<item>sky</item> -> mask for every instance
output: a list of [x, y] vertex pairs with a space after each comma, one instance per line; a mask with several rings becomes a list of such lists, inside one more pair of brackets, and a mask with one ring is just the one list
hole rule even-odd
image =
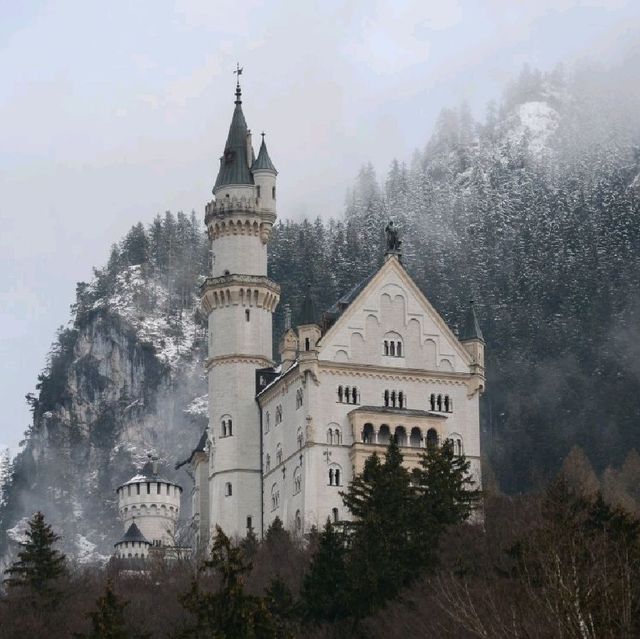
[[371, 161], [382, 177], [393, 158], [409, 161], [414, 150], [425, 145], [440, 110], [467, 100], [477, 118], [525, 63], [543, 70], [585, 59], [611, 65], [640, 36], [640, 3], [636, 0], [455, 0], [318, 2], [298, 1], [147, 0], [113, 2], [0, 0], [0, 417], [0, 447], [9, 446], [15, 452], [31, 418], [23, 396], [33, 390], [58, 326], [67, 324], [76, 282], [90, 279], [93, 267], [105, 263], [111, 246], [134, 224], [168, 210], [203, 213], [211, 192], [233, 109], [236, 61], [242, 65], [243, 110], [254, 135], [265, 130], [271, 157], [278, 169], [279, 217], [288, 218], [341, 216], [346, 191], [363, 163]]

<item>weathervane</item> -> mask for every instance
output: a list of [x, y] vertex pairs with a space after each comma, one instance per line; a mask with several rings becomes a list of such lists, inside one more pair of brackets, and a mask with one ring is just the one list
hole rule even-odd
[[243, 72], [243, 68], [239, 66], [239, 63], [237, 63], [236, 70], [233, 71], [233, 74], [236, 74], [238, 77], [238, 83], [239, 81], [239, 77], [242, 73]]
[[239, 82], [239, 78], [243, 71], [243, 67], [240, 67], [239, 63], [237, 63], [236, 68], [237, 69], [232, 72], [236, 75], [237, 75], [236, 98], [236, 104], [240, 104], [241, 90]]

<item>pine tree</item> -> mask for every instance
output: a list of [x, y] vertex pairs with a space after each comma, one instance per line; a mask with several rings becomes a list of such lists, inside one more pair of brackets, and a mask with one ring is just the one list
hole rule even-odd
[[346, 539], [343, 533], [333, 526], [329, 520], [319, 535], [317, 549], [313, 556], [308, 570], [305, 575], [301, 592], [301, 598], [303, 614], [306, 619], [315, 622], [328, 622], [332, 623], [348, 617], [350, 613], [349, 606], [349, 583], [347, 578], [346, 565], [347, 556]]
[[348, 525], [351, 544], [347, 564], [350, 581], [350, 604], [354, 617], [360, 618], [372, 612], [386, 601], [396, 596], [399, 590], [416, 575], [416, 565], [411, 549], [415, 542], [412, 506], [414, 502], [409, 473], [402, 465], [403, 459], [396, 442], [392, 439], [382, 464], [376, 453], [367, 459], [362, 473], [354, 478], [349, 487], [348, 493], [341, 493], [345, 504], [354, 519]]
[[284, 580], [280, 575], [276, 575], [271, 581], [265, 595], [266, 602], [269, 613], [273, 618], [275, 629], [275, 636], [279, 639], [293, 639], [294, 635], [294, 628], [296, 613], [296, 608], [293, 596], [291, 592]]
[[213, 637], [221, 639], [274, 639], [278, 636], [275, 622], [267, 607], [266, 599], [244, 593], [244, 577], [251, 569], [251, 563], [245, 560], [240, 546], [234, 546], [218, 525], [210, 559], [204, 562], [200, 571], [213, 570], [222, 582], [216, 592], [205, 592], [197, 579], [193, 580], [190, 591], [180, 597], [181, 604], [195, 617], [195, 623], [184, 629], [179, 636], [185, 639], [209, 639]]
[[150, 635], [137, 634], [133, 634], [129, 631], [125, 619], [124, 612], [129, 603], [120, 599], [114, 591], [111, 582], [107, 581], [105, 592], [96, 602], [96, 610], [87, 614], [91, 621], [91, 631], [87, 634], [75, 634], [76, 639], [135, 639], [143, 639]]
[[43, 513], [38, 511], [28, 523], [29, 528], [26, 532], [27, 541], [21, 542], [22, 549], [18, 554], [18, 559], [4, 572], [10, 576], [4, 582], [10, 592], [19, 590], [35, 595], [34, 604], [56, 606], [61, 594], [56, 583], [59, 579], [67, 574], [65, 555], [52, 546], [61, 538], [54, 533], [50, 525], [46, 524]]

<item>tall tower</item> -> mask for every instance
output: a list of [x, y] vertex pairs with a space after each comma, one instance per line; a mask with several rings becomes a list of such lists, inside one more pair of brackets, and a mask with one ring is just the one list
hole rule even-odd
[[276, 170], [269, 157], [263, 135], [258, 157], [254, 157], [251, 138], [242, 110], [241, 89], [237, 82], [235, 107], [217, 178], [213, 189], [214, 199], [206, 205], [205, 221], [212, 248], [212, 272], [201, 287], [203, 309], [208, 313], [209, 356], [206, 364], [209, 384], [209, 417], [211, 446], [209, 476], [210, 522], [211, 533], [217, 523], [229, 535], [245, 536], [248, 527], [260, 528], [262, 505], [260, 431], [260, 414], [255, 398], [256, 369], [272, 366], [272, 315], [279, 301], [280, 287], [267, 278], [267, 245], [276, 216]]

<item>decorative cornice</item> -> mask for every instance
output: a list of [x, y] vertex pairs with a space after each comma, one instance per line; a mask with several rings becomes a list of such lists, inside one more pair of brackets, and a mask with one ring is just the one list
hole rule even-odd
[[260, 367], [266, 368], [272, 366], [273, 362], [267, 358], [259, 355], [241, 355], [236, 354], [232, 355], [227, 355], [208, 358], [205, 362], [205, 367], [207, 371], [214, 367], [227, 364], [244, 363], [251, 364], [255, 364]]
[[280, 295], [280, 286], [265, 276], [236, 274], [230, 274], [217, 277], [207, 277], [200, 286], [201, 300], [204, 311], [209, 315], [215, 308], [237, 305], [261, 308], [269, 312], [273, 312], [279, 303]]
[[464, 373], [429, 371], [418, 369], [408, 369], [387, 367], [348, 363], [331, 362], [320, 360], [319, 365], [320, 374], [339, 375], [350, 375], [357, 377], [386, 380], [391, 380], [401, 378], [407, 381], [413, 381], [425, 383], [434, 383], [467, 386], [476, 376], [470, 373]]

